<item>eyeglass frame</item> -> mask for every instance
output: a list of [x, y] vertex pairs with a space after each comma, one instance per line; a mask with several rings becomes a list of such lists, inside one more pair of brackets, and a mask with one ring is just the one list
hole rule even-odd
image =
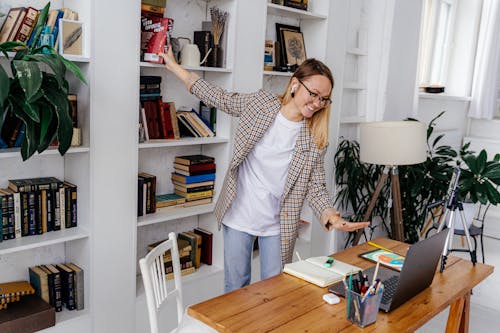
[[319, 101], [320, 105], [324, 107], [332, 103], [332, 102], [331, 98], [326, 98], [319, 95], [319, 94], [312, 91], [299, 79], [297, 79], [300, 84], [304, 87], [309, 94], [311, 98], [315, 99], [315, 100]]

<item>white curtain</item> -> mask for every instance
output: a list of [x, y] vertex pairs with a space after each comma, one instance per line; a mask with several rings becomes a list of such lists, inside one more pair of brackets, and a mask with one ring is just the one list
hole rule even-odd
[[469, 117], [480, 119], [492, 119], [496, 110], [498, 83], [498, 79], [500, 55], [500, 0], [484, 0], [481, 19], [478, 42], [478, 47], [476, 55], [470, 107], [469, 112]]

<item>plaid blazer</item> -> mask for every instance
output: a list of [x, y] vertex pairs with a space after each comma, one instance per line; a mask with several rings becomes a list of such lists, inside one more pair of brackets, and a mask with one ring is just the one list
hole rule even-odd
[[[228, 92], [199, 78], [191, 88], [191, 92], [208, 105], [213, 106], [233, 116], [240, 117], [239, 123], [235, 136], [234, 153], [225, 177], [222, 189], [215, 207], [215, 215], [220, 229], [223, 217], [237, 193], [237, 187], [238, 167], [272, 124], [281, 107], [281, 103], [275, 95], [262, 90], [250, 94]], [[324, 156], [327, 149], [319, 149], [314, 143], [310, 132], [304, 123], [299, 133], [293, 154], [284, 190], [281, 199], [280, 224], [281, 248], [282, 263], [288, 263], [292, 260], [295, 243], [298, 233], [298, 224], [304, 199], [307, 199], [316, 215], [321, 216], [322, 212], [327, 208], [333, 207], [333, 201], [326, 187], [324, 164]]]

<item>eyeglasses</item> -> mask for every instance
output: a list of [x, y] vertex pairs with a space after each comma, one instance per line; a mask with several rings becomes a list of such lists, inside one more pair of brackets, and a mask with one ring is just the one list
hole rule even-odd
[[332, 103], [332, 100], [328, 97], [322, 97], [318, 94], [312, 91], [300, 80], [298, 80], [301, 85], [306, 89], [312, 99], [318, 101], [321, 106], [325, 106]]

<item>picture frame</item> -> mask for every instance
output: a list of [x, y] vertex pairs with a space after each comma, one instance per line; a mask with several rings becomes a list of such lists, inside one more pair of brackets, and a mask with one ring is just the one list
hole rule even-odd
[[276, 38], [278, 45], [278, 49], [279, 58], [277, 57], [276, 61], [276, 65], [279, 66], [286, 66], [287, 64], [286, 54], [283, 42], [283, 31], [290, 31], [299, 32], [301, 31], [299, 26], [295, 26], [278, 23], [276, 23]]
[[70, 55], [77, 56], [83, 56], [85, 53], [84, 46], [84, 23], [80, 21], [69, 20], [65, 19], [59, 19], [59, 32], [58, 43], [59, 53], [64, 56]]
[[307, 59], [306, 51], [303, 34], [300, 32], [285, 30], [283, 32], [283, 43], [284, 53], [287, 65], [299, 65]]

